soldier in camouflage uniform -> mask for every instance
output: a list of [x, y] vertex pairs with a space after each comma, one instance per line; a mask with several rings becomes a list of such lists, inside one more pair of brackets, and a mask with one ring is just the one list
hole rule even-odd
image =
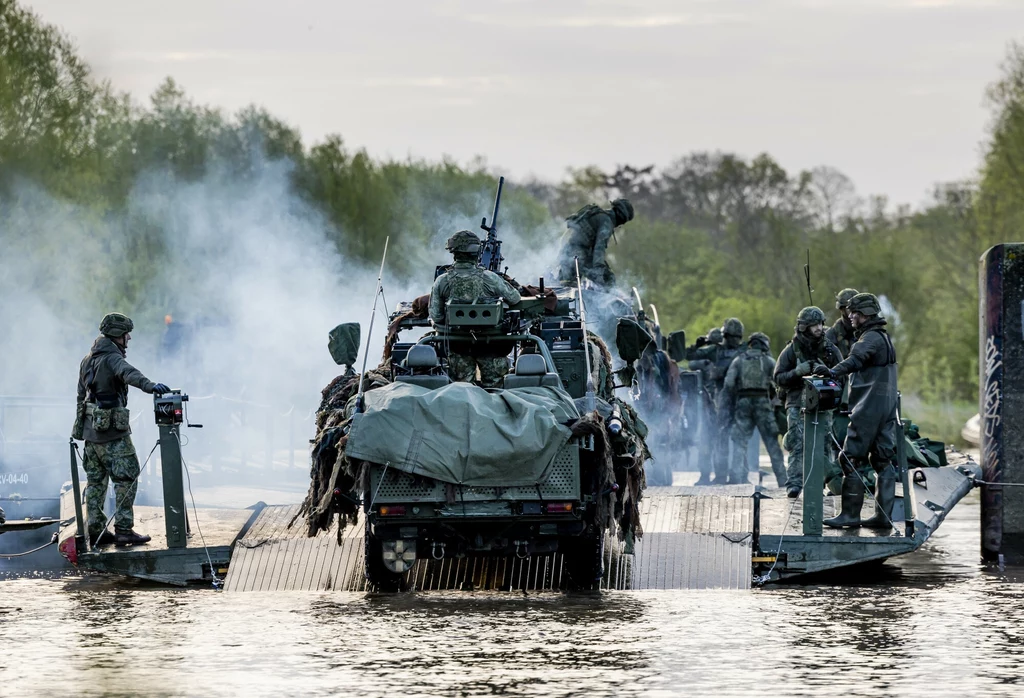
[[[447, 240], [446, 248], [453, 254], [454, 263], [450, 269], [435, 280], [430, 296], [429, 315], [432, 322], [437, 326], [445, 325], [448, 302], [461, 302], [470, 303], [488, 299], [502, 298], [512, 306], [521, 300], [521, 294], [502, 277], [477, 265], [481, 243], [480, 239], [471, 231], [464, 230], [456, 233]], [[495, 356], [496, 350], [485, 345], [474, 346], [467, 342], [451, 341], [448, 353], [448, 372], [451, 379], [458, 382], [474, 382], [478, 368], [480, 373], [480, 385], [485, 388], [495, 388], [500, 386], [509, 369], [507, 352]]]
[[[826, 332], [826, 338], [837, 347], [843, 359], [848, 357], [852, 346], [856, 339], [854, 328], [850, 322], [848, 306], [850, 300], [859, 293], [856, 289], [846, 288], [836, 294], [836, 309], [840, 311], [840, 316], [834, 324]], [[845, 440], [850, 421], [849, 414], [849, 382], [847, 381], [843, 392], [840, 407], [834, 412], [833, 423], [833, 433], [840, 444]], [[870, 478], [873, 483], [873, 471]]]
[[826, 339], [838, 348], [843, 359], [847, 357], [853, 344], [856, 340], [854, 328], [850, 322], [848, 306], [850, 300], [859, 293], [856, 289], [846, 288], [836, 294], [836, 309], [840, 311], [840, 316], [836, 321], [826, 332]]
[[698, 458], [700, 477], [694, 485], [703, 486], [712, 485], [711, 475], [714, 461], [714, 445], [718, 432], [715, 399], [716, 384], [714, 373], [718, 350], [723, 341], [721, 328], [716, 327], [709, 330], [707, 334], [698, 338], [695, 344], [686, 349], [689, 370], [700, 371], [702, 380], [702, 397], [704, 410], [703, 429]]
[[567, 219], [567, 231], [563, 239], [559, 270], [559, 279], [563, 284], [576, 285], [575, 259], [578, 258], [580, 277], [589, 279], [599, 286], [614, 286], [615, 277], [606, 260], [606, 250], [616, 228], [633, 219], [635, 211], [628, 199], [620, 198], [611, 202], [611, 209], [605, 210], [594, 204], [586, 205]]
[[[886, 320], [881, 315], [878, 299], [872, 294], [860, 293], [850, 299], [848, 307], [851, 323], [856, 330], [857, 340], [852, 347], [849, 356], [833, 368], [819, 367], [814, 374], [836, 379], [850, 375], [851, 420], [841, 456], [846, 470], [842, 485], [842, 505], [840, 515], [824, 521], [826, 525], [837, 528], [861, 526], [887, 529], [891, 527], [897, 475], [894, 465], [896, 454], [898, 394], [896, 351], [886, 329]], [[876, 475], [875, 494], [876, 504], [874, 517], [861, 522], [860, 513], [866, 489], [866, 475], [873, 471]]]
[[[787, 415], [787, 432], [783, 443], [789, 454], [788, 466], [787, 495], [791, 498], [798, 498], [803, 486], [803, 468], [804, 422], [802, 413], [804, 377], [810, 376], [818, 365], [833, 367], [842, 360], [839, 350], [824, 336], [825, 315], [819, 308], [813, 306], [802, 309], [797, 316], [794, 336], [778, 357], [774, 375], [774, 382], [785, 395]], [[831, 449], [826, 438], [826, 461], [829, 465], [824, 478], [831, 491], [837, 489], [841, 472], [831, 457]], [[821, 429], [831, 429], [831, 418], [827, 418]]]
[[743, 339], [744, 325], [738, 318], [728, 318], [722, 326], [723, 342], [716, 353], [716, 359], [712, 374], [715, 381], [716, 392], [717, 422], [718, 430], [714, 440], [714, 463], [715, 479], [712, 484], [722, 484], [747, 483], [748, 479], [745, 474], [740, 480], [729, 476], [731, 466], [729, 454], [733, 416], [728, 408], [722, 409], [722, 401], [718, 400], [718, 395], [723, 388], [727, 372], [734, 359], [744, 350]]
[[723, 388], [718, 397], [718, 410], [732, 413], [732, 424], [730, 432], [733, 448], [730, 482], [748, 482], [748, 471], [746, 459], [747, 446], [756, 427], [766, 448], [779, 487], [785, 486], [786, 478], [782, 452], [778, 440], [779, 432], [771, 402], [772, 380], [775, 363], [769, 354], [770, 348], [769, 338], [764, 333], [756, 332], [749, 337], [747, 349], [736, 357], [730, 365], [723, 383]]
[[[77, 396], [78, 406], [72, 437], [85, 441], [83, 464], [87, 477], [86, 498], [90, 541], [94, 546], [115, 543], [119, 546], [147, 543], [151, 537], [133, 532], [133, 509], [140, 467], [131, 436], [127, 406], [128, 386], [134, 386], [147, 393], [161, 395], [169, 390], [166, 385], [152, 382], [124, 359], [133, 326], [131, 319], [121, 313], [110, 313], [103, 317], [99, 327], [101, 334], [81, 362]], [[116, 504], [114, 537], [106, 530], [103, 506], [109, 481], [113, 481]]]

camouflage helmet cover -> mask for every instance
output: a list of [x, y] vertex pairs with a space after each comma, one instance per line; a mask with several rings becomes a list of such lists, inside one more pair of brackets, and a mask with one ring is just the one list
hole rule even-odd
[[880, 314], [881, 310], [879, 302], [875, 295], [868, 293], [858, 293], [849, 300], [848, 307], [849, 312], [858, 312], [866, 316], [871, 316]]
[[715, 344], [721, 344], [723, 340], [723, 336], [721, 328], [716, 327], [709, 330], [707, 334], [707, 339], [708, 343]]
[[815, 306], [804, 307], [798, 314], [796, 319], [798, 331], [802, 331], [808, 327], [819, 324], [824, 324], [826, 320], [824, 312], [819, 308]]
[[132, 331], [134, 327], [132, 320], [127, 316], [121, 313], [113, 312], [105, 315], [102, 319], [99, 325], [99, 331], [106, 336], [115, 338], [120, 337]]
[[634, 218], [634, 210], [633, 206], [629, 200], [624, 198], [612, 200], [611, 205], [615, 220], [615, 225], [620, 226]]
[[846, 288], [836, 294], [836, 309], [840, 310], [847, 307], [851, 299], [859, 293], [856, 289]]
[[748, 344], [752, 345], [757, 344], [762, 344], [765, 350], [770, 350], [770, 338], [764, 332], [754, 332], [749, 336]]
[[461, 230], [452, 235], [447, 241], [445, 248], [453, 254], [458, 253], [476, 254], [479, 252], [481, 243], [480, 239], [474, 232], [467, 230]]
[[729, 318], [723, 323], [722, 332], [724, 336], [742, 337], [744, 332], [744, 327], [742, 322], [736, 318]]

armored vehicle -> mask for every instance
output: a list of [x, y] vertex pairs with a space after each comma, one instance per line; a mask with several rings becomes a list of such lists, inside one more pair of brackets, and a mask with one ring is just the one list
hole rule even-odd
[[[611, 354], [598, 335], [587, 332], [584, 305], [577, 289], [521, 286], [506, 276], [523, 297], [511, 306], [499, 298], [447, 303], [444, 323], [429, 322], [425, 297], [400, 305], [391, 316], [383, 359], [375, 370], [340, 377], [325, 390], [313, 452], [313, 481], [305, 506], [310, 536], [329, 527], [334, 514], [353, 524], [361, 508], [365, 522], [365, 570], [368, 581], [379, 590], [397, 590], [416, 561], [468, 556], [531, 556], [561, 553], [563, 577], [575, 588], [588, 588], [600, 581], [605, 533], [619, 534], [629, 547], [639, 534], [637, 505], [644, 485], [643, 463], [648, 457], [643, 427], [632, 408], [613, 397]], [[496, 357], [511, 369], [497, 387], [485, 389], [473, 383], [453, 382], [448, 374], [453, 355]], [[494, 266], [502, 260], [493, 228], [480, 256]], [[415, 342], [400, 341], [400, 334], [426, 333]], [[352, 364], [351, 352], [334, 360]]]

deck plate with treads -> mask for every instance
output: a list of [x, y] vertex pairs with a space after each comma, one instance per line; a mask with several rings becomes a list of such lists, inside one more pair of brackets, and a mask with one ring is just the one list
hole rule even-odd
[[[752, 522], [752, 486], [734, 486], [727, 488], [702, 488], [701, 494], [687, 496], [692, 488], [649, 488], [641, 504], [641, 521], [646, 534], [635, 545], [635, 555], [623, 555], [621, 541], [606, 541], [604, 589], [748, 588], [750, 584], [750, 533]], [[339, 545], [336, 525], [313, 538], [306, 537], [305, 521], [298, 519], [290, 526], [299, 506], [267, 507], [235, 546], [225, 588], [230, 591], [283, 590], [364, 590], [363, 565], [363, 520], [344, 529]], [[561, 555], [553, 554], [521, 560], [510, 556], [418, 561], [408, 574], [409, 585], [416, 589], [560, 589]]]

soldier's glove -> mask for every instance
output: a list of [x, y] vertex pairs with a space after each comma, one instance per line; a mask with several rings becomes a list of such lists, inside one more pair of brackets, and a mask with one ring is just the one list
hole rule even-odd
[[813, 372], [815, 376], [832, 379], [836, 378], [835, 372], [830, 368], [824, 365], [819, 365]]
[[812, 373], [812, 363], [809, 361], [804, 361], [800, 363], [795, 367], [796, 375], [801, 376], [806, 376]]
[[695, 347], [698, 348], [703, 346], [707, 344], [708, 340], [706, 336], [698, 336], [695, 343]]
[[170, 388], [166, 385], [161, 383], [156, 383], [153, 387], [153, 394], [157, 396], [161, 396], [166, 393], [170, 392]]

